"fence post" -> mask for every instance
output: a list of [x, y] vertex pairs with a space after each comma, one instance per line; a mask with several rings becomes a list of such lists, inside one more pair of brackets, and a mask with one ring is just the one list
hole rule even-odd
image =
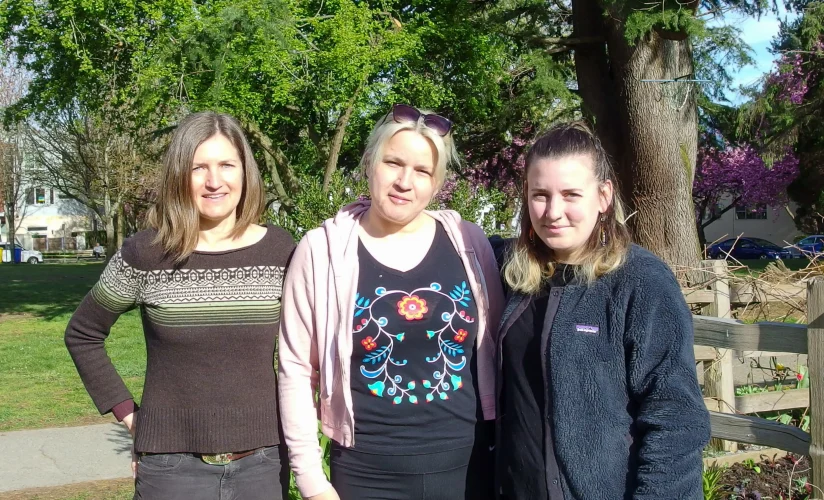
[[[733, 349], [716, 349], [717, 353], [716, 361], [703, 361], [705, 394], [709, 397], [716, 398], [719, 402], [719, 413], [735, 413], [735, 394], [733, 370]], [[703, 262], [705, 267], [710, 269], [711, 288], [714, 293], [713, 302], [703, 308], [702, 315], [726, 318], [731, 318], [730, 288], [727, 263], [723, 260], [712, 260]], [[738, 448], [738, 442], [713, 439], [711, 443], [715, 448], [729, 452], [736, 452]]]
[[810, 454], [812, 478], [811, 483], [816, 486], [813, 492], [813, 498], [824, 498], [824, 433], [824, 381], [822, 377], [824, 373], [824, 277], [817, 276], [808, 283], [807, 295], [808, 345], [808, 374], [810, 385], [810, 433], [811, 437]]

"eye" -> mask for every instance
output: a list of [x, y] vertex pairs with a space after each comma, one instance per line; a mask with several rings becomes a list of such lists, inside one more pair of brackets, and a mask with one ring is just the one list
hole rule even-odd
[[416, 172], [424, 175], [430, 177], [433, 175], [429, 170], [421, 168], [422, 169], [416, 169]]
[[578, 193], [570, 192], [566, 192], [568, 193], [565, 193], [565, 197], [570, 198], [579, 198], [582, 196]]
[[195, 165], [192, 170], [192, 171], [196, 171], [205, 170], [206, 167], [202, 165]]
[[533, 194], [532, 197], [533, 200], [538, 201], [545, 201], [547, 198], [545, 194]]
[[236, 167], [236, 165], [232, 163], [225, 163], [221, 165], [224, 168], [232, 168]]

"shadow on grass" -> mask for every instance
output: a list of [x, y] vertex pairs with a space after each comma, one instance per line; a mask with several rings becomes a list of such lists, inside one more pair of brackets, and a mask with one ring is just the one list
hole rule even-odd
[[46, 264], [42, 265], [16, 264], [0, 264], [0, 314], [26, 314], [46, 319], [52, 319], [58, 316], [71, 313], [75, 310], [86, 294], [96, 282], [103, 269], [103, 263], [89, 264]]

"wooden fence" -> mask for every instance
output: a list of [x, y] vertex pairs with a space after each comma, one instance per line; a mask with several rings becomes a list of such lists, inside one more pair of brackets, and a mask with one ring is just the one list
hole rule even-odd
[[[686, 302], [703, 306], [702, 315], [693, 316], [696, 361], [703, 364], [706, 403], [710, 411], [712, 434], [718, 444], [728, 451], [735, 451], [738, 443], [762, 445], [809, 456], [812, 464], [811, 484], [824, 486], [824, 277], [814, 277], [806, 285], [808, 325], [766, 322], [747, 324], [731, 319], [731, 304], [771, 300], [766, 295], [777, 294], [773, 300], [778, 300], [785, 295], [797, 297], [802, 288], [795, 286], [777, 287], [766, 292], [731, 290], [726, 279], [716, 279], [708, 290], [685, 291]], [[735, 351], [749, 351], [748, 357], [772, 356], [781, 353], [806, 354], [810, 388], [772, 392], [736, 397], [732, 370]], [[809, 406], [810, 434], [796, 427], [744, 414], [796, 408]], [[716, 276], [725, 276], [726, 264], [722, 261], [710, 261], [705, 264], [713, 269]]]

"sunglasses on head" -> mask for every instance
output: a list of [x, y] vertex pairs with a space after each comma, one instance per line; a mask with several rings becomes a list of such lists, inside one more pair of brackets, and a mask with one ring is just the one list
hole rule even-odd
[[417, 108], [403, 104], [394, 104], [392, 110], [393, 118], [397, 123], [408, 122], [417, 122], [423, 116], [423, 124], [441, 136], [446, 136], [450, 131], [453, 123], [448, 119], [442, 116], [435, 114], [423, 114]]

